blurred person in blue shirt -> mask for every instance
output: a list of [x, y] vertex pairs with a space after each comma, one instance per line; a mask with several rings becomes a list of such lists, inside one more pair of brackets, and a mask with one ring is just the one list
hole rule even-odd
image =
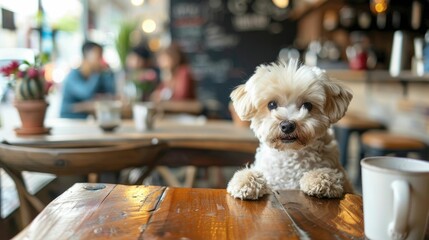
[[82, 47], [83, 60], [79, 68], [72, 70], [64, 80], [62, 105], [61, 108], [60, 117], [65, 118], [79, 118], [83, 119], [88, 117], [88, 113], [80, 112], [75, 112], [73, 109], [75, 104], [92, 100], [99, 96], [108, 95], [113, 96], [115, 93], [115, 82], [113, 73], [103, 59], [103, 49], [101, 45], [93, 42], [85, 42]]

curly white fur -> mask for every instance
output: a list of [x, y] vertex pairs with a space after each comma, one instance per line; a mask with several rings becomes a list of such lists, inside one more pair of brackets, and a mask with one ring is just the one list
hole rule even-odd
[[[338, 160], [338, 150], [337, 145], [329, 126], [340, 119], [345, 113], [352, 96], [349, 91], [333, 81], [320, 69], [303, 66], [299, 67], [297, 62], [280, 62], [269, 65], [260, 65], [254, 74], [245, 85], [239, 86], [231, 95], [236, 112], [242, 120], [251, 120], [251, 127], [260, 141], [260, 146], [257, 151], [254, 164], [249, 168], [238, 171], [228, 184], [227, 190], [233, 197], [243, 199], [257, 199], [271, 190], [294, 189], [300, 189], [309, 195], [320, 197], [341, 197], [343, 193], [353, 191]], [[288, 134], [282, 131], [280, 125], [281, 121], [293, 121], [296, 125], [296, 129]], [[277, 108], [268, 109], [267, 104], [274, 101]], [[311, 103], [312, 109], [305, 108], [303, 103]]]
[[229, 186], [228, 190], [234, 197], [242, 199], [257, 199], [262, 196], [268, 193], [268, 187], [265, 178], [261, 172], [246, 168], [236, 173], [233, 179], [229, 182]]

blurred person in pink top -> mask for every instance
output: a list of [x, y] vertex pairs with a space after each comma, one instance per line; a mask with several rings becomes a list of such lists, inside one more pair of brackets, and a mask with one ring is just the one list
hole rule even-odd
[[173, 101], [196, 100], [195, 83], [189, 66], [186, 57], [177, 44], [173, 44], [158, 53], [157, 62], [161, 72], [161, 82], [151, 97], [155, 101]]

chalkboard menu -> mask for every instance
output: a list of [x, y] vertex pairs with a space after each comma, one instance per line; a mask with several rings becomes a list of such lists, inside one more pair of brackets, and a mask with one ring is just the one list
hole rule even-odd
[[195, 76], [198, 81], [198, 94], [200, 99], [206, 103], [210, 100], [215, 100], [221, 104], [219, 115], [225, 118], [229, 117], [228, 109], [229, 95], [235, 86], [244, 82], [248, 79], [258, 64], [275, 61], [281, 48], [290, 46], [294, 41], [296, 34], [296, 23], [287, 19], [288, 9], [282, 9], [275, 6], [271, 0], [211, 0], [207, 1], [189, 0], [170, 0], [170, 28], [173, 41], [179, 43], [188, 57]]

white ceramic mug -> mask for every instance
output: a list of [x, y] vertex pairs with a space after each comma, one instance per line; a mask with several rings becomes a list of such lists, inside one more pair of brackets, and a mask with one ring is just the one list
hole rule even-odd
[[149, 102], [142, 102], [140, 103], [136, 103], [133, 107], [133, 117], [135, 124], [136, 129], [139, 131], [144, 131], [153, 129], [153, 126], [157, 111], [154, 104]]
[[429, 214], [429, 162], [405, 158], [387, 157], [372, 157], [361, 160], [362, 172], [363, 202], [365, 234], [367, 238], [375, 240], [383, 240], [387, 239], [398, 240], [407, 239], [414, 240], [423, 239], [425, 235], [425, 230]]

